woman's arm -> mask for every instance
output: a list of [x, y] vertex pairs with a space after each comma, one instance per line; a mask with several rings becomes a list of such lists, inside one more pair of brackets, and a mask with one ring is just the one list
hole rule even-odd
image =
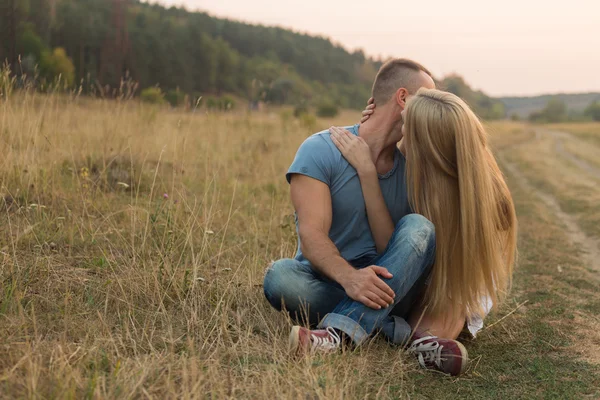
[[365, 202], [369, 224], [376, 246], [377, 252], [380, 253], [384, 251], [394, 231], [394, 225], [388, 209], [382, 194], [376, 169], [371, 157], [371, 153], [367, 144], [362, 138], [356, 136], [344, 129], [331, 126], [330, 131], [332, 140], [346, 159], [357, 171], [360, 181]]
[[387, 246], [395, 229], [388, 209], [382, 194], [376, 170], [370, 172], [358, 172], [363, 194], [365, 201], [369, 224], [376, 246], [378, 253], [382, 253]]

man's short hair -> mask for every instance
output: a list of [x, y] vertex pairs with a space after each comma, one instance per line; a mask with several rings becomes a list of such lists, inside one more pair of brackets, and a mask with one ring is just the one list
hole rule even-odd
[[422, 65], [409, 59], [393, 59], [386, 62], [380, 69], [375, 79], [372, 90], [372, 95], [375, 99], [376, 104], [384, 104], [388, 102], [391, 97], [395, 94], [398, 89], [403, 88], [407, 89], [410, 94], [415, 94], [421, 86], [420, 74], [421, 70], [434, 79], [429, 70]]

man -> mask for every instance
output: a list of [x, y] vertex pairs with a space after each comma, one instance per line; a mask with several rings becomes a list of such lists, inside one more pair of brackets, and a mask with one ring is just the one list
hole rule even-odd
[[435, 234], [433, 225], [425, 217], [411, 213], [406, 191], [405, 172], [405, 158], [396, 146], [402, 137], [402, 115], [407, 99], [421, 87], [434, 88], [435, 84], [430, 72], [420, 64], [406, 59], [395, 59], [382, 66], [373, 84], [373, 95], [378, 110], [365, 124], [348, 127], [351, 132], [362, 137], [368, 145], [375, 163], [383, 196], [396, 227], [386, 249], [379, 254], [370, 229], [358, 176], [333, 143], [327, 130], [311, 136], [301, 145], [287, 174], [293, 204], [295, 208], [298, 236], [298, 250], [295, 258], [276, 261], [266, 272], [264, 284], [265, 295], [274, 308], [287, 310], [293, 318], [318, 326], [317, 331], [294, 325], [290, 334], [290, 345], [295, 351], [336, 350], [341, 344], [342, 338], [349, 338], [356, 345], [360, 345], [371, 335], [380, 332], [393, 344], [403, 345], [416, 338], [410, 349], [417, 354], [422, 365], [458, 376], [464, 369], [468, 358], [465, 348], [456, 341], [423, 335], [419, 336], [406, 321], [411, 310], [419, 298], [434, 261], [435, 249]]

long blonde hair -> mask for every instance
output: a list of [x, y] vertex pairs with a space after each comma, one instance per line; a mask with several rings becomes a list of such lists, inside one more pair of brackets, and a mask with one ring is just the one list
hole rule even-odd
[[426, 217], [434, 224], [436, 233], [436, 256], [431, 279], [425, 294], [424, 303], [432, 315], [455, 317], [482, 313], [482, 298], [487, 297], [496, 305], [503, 298], [511, 284], [512, 272], [516, 254], [517, 224], [516, 215], [512, 198], [503, 176], [488, 145], [486, 131], [472, 110], [458, 97], [453, 94], [433, 89], [420, 89], [408, 103], [404, 120], [406, 147], [408, 192], [411, 205], [416, 212]]

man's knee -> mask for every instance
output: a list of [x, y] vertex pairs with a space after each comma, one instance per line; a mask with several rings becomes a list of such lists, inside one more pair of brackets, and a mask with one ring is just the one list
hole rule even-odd
[[282, 299], [285, 298], [287, 293], [289, 292], [290, 286], [294, 281], [293, 276], [295, 272], [298, 261], [291, 259], [282, 259], [272, 263], [267, 269], [264, 277], [263, 288], [265, 296], [271, 305], [278, 310], [282, 310]]
[[398, 232], [397, 239], [401, 240], [406, 236], [419, 255], [423, 255], [435, 248], [435, 228], [432, 222], [420, 214], [409, 214], [402, 218], [399, 222], [396, 228]]
[[280, 311], [284, 309], [295, 319], [304, 323], [317, 324], [324, 315], [332, 311], [335, 307], [345, 296], [344, 290], [333, 283], [328, 283], [322, 280], [310, 266], [292, 259], [284, 259], [273, 263], [266, 271], [263, 289], [267, 299], [274, 308]]

